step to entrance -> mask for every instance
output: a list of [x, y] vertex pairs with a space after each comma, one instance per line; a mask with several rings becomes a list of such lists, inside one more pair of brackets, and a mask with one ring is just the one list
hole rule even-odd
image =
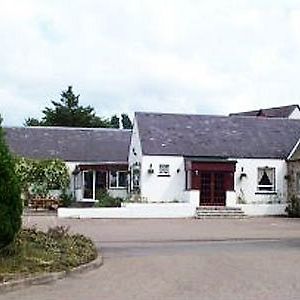
[[198, 219], [205, 218], [245, 218], [246, 216], [244, 212], [241, 208], [237, 207], [233, 207], [215, 206], [200, 206], [196, 208], [196, 218], [200, 218]]

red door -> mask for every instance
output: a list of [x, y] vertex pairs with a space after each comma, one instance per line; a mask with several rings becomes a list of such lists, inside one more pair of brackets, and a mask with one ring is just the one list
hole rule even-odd
[[224, 173], [218, 172], [202, 172], [201, 175], [200, 199], [200, 205], [215, 206], [225, 206], [226, 192], [225, 193], [224, 182]]

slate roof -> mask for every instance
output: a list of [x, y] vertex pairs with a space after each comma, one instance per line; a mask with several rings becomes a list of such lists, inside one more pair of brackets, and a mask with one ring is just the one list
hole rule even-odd
[[288, 118], [297, 107], [300, 111], [299, 105], [294, 104], [296, 105], [292, 105], [276, 107], [264, 109], [255, 110], [251, 111], [235, 113], [231, 113], [230, 116], [238, 116], [236, 115], [243, 116], [262, 116], [272, 118], [276, 117], [279, 118]]
[[20, 156], [31, 158], [43, 159], [54, 158], [59, 158], [65, 161], [84, 162], [127, 162], [131, 134], [131, 130], [106, 129], [98, 128], [94, 129], [88, 128], [47, 127], [11, 127], [9, 128], [4, 128], [6, 140], [12, 152]]
[[143, 153], [147, 155], [174, 155], [198, 157], [239, 158], [286, 158], [294, 147], [300, 137], [300, 120], [296, 120], [277, 118], [272, 119], [264, 118], [215, 116], [155, 113], [136, 113], [136, 117]]

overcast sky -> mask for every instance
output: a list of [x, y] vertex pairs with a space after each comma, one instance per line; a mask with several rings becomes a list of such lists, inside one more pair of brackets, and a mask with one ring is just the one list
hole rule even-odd
[[124, 112], [131, 114], [135, 111], [155, 111], [212, 114], [220, 114], [264, 107], [300, 103], [300, 0], [207, 0], [148, 0], [35, 0], [0, 0], [0, 112], [4, 118], [4, 125], [22, 125], [27, 117], [40, 117], [42, 108], [50, 105], [50, 100], [58, 100], [60, 92], [72, 84], [75, 92], [80, 94], [80, 100], [83, 105], [92, 105], [98, 114], [104, 116]]

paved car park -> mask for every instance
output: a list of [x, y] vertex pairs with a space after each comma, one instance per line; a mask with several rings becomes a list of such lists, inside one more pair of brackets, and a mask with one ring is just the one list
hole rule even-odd
[[88, 235], [95, 241], [104, 258], [104, 265], [98, 269], [79, 275], [75, 275], [48, 285], [34, 286], [21, 290], [0, 295], [0, 299], [38, 299], [42, 300], [51, 299], [171, 299], [286, 299], [300, 299], [300, 220], [283, 218], [253, 218], [237, 220], [156, 219], [140, 220], [58, 219], [54, 216], [29, 216], [24, 219], [25, 226], [35, 225], [45, 230], [48, 226], [63, 225], [70, 226], [70, 230]]

